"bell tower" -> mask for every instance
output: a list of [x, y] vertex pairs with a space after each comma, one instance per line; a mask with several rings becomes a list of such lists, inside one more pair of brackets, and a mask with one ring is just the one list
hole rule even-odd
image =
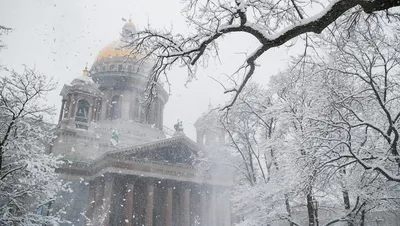
[[194, 125], [196, 129], [197, 137], [197, 143], [202, 149], [209, 147], [224, 144], [225, 142], [225, 133], [219, 120], [218, 108], [213, 109], [211, 102], [208, 107], [208, 113], [203, 113], [201, 117], [197, 119]]
[[98, 120], [99, 111], [102, 97], [102, 93], [98, 89], [98, 85], [94, 83], [92, 79], [89, 76], [87, 65], [83, 71], [82, 75], [74, 79], [69, 85], [67, 84], [64, 85], [60, 94], [62, 97], [62, 104], [60, 113], [59, 118], [59, 123], [65, 124], [72, 128], [87, 130], [90, 128], [90, 123]]

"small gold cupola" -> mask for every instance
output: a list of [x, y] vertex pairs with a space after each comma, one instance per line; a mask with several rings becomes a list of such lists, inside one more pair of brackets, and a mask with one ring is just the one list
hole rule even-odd
[[87, 62], [86, 65], [83, 71], [82, 76], [88, 77], [89, 76], [89, 72], [87, 66]]

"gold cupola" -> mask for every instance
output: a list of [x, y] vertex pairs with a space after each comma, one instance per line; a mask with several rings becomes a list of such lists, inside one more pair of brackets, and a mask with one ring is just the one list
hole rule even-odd
[[[119, 56], [126, 57], [130, 56], [131, 50], [127, 45], [129, 44], [118, 39], [118, 41], [114, 41], [109, 44], [102, 49], [98, 54], [96, 58], [96, 62], [97, 61], [110, 57]], [[134, 24], [130, 18], [124, 25], [122, 28], [122, 37], [131, 35], [135, 33], [136, 33], [136, 28]]]
[[130, 56], [130, 54], [131, 50], [127, 47], [126, 46], [127, 44], [121, 41], [115, 41], [111, 43], [110, 43], [99, 52], [96, 58], [96, 61], [111, 57], [120, 56], [126, 57]]

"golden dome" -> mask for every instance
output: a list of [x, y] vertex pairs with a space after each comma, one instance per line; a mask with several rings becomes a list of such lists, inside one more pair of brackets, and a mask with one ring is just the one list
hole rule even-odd
[[127, 47], [126, 46], [125, 48], [126, 44], [120, 41], [114, 41], [102, 49], [98, 54], [96, 58], [96, 61], [110, 57], [119, 56], [127, 57], [131, 55], [130, 54], [131, 50]]
[[[102, 49], [98, 54], [96, 58], [96, 61], [106, 58], [116, 56], [122, 56], [126, 57], [130, 56], [131, 51], [129, 47], [127, 47], [127, 43], [125, 43], [121, 41], [114, 41]], [[136, 28], [131, 19], [129, 19], [122, 28], [122, 34], [128, 36], [136, 32]]]

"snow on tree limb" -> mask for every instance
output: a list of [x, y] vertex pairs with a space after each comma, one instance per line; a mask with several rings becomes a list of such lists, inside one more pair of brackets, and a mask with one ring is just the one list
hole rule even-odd
[[267, 51], [272, 48], [281, 46], [290, 40], [306, 33], [320, 33], [327, 27], [352, 8], [359, 6], [365, 13], [371, 13], [392, 8], [400, 5], [400, 0], [337, 0], [327, 1], [328, 3], [320, 12], [313, 16], [305, 18], [307, 7], [307, 3], [313, 3], [313, 1], [306, 2], [291, 0], [278, 1], [272, 0], [256, 1], [234, 0], [236, 1], [187, 0], [184, 11], [186, 19], [192, 24], [196, 26], [196, 30], [194, 34], [187, 36], [178, 34], [174, 35], [169, 31], [161, 32], [150, 29], [140, 32], [133, 36], [126, 39], [134, 51], [150, 53], [145, 57], [156, 56], [156, 62], [151, 75], [151, 81], [157, 81], [160, 75], [167, 76], [166, 72], [174, 65], [184, 66], [188, 68], [188, 82], [195, 76], [197, 65], [207, 60], [210, 53], [218, 53], [218, 48], [215, 42], [224, 35], [232, 33], [241, 32], [250, 34], [260, 42], [260, 46], [250, 55], [246, 59], [244, 63], [240, 68], [245, 70], [238, 70], [239, 73], [243, 73], [243, 78], [239, 85], [233, 88], [225, 90], [225, 93], [235, 93], [234, 99], [223, 108], [230, 108], [235, 102], [238, 96], [255, 72], [256, 60]]
[[0, 31], [9, 31], [12, 29], [7, 27], [6, 27], [2, 25], [0, 25]]
[[[12, 30], [11, 28], [6, 27], [2, 25], [0, 25], [0, 35], [4, 33], [6, 33]], [[0, 49], [4, 47], [5, 46], [1, 44], [1, 39], [0, 41]]]

